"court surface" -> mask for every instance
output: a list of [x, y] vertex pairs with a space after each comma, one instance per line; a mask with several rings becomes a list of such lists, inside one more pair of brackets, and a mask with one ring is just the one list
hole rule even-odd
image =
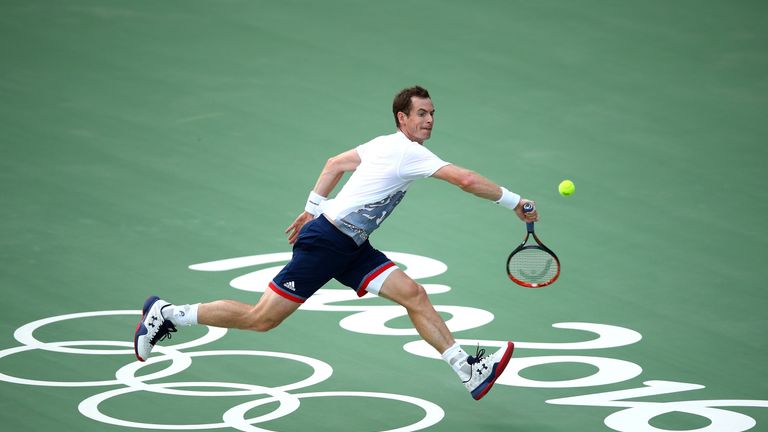
[[[666, 2], [386, 1], [39, 1], [5, 0], [0, 15], [0, 284], [3, 296], [0, 324], [0, 420], [3, 430], [50, 431], [176, 430], [481, 431], [735, 431], [768, 429], [766, 250], [768, 245], [766, 175], [768, 124], [768, 7], [764, 2], [690, 1]], [[283, 231], [296, 217], [327, 158], [394, 129], [390, 106], [395, 92], [416, 83], [429, 88], [437, 110], [435, 131], [427, 145], [444, 159], [472, 169], [536, 201], [543, 218], [536, 232], [563, 260], [562, 276], [553, 286], [537, 290], [513, 286], [503, 272], [506, 255], [522, 238], [525, 228], [510, 212], [433, 179], [416, 183], [395, 213], [371, 239], [432, 291], [432, 299], [469, 352], [511, 340], [518, 344], [510, 368], [484, 400], [475, 403], [447, 365], [422, 346], [401, 310], [378, 298], [351, 299], [337, 283], [270, 334], [193, 328], [178, 333], [164, 345], [167, 358], [138, 367], [130, 344], [140, 305], [152, 293], [182, 304], [228, 298], [255, 303], [269, 278], [291, 255]], [[558, 196], [556, 185], [567, 177], [576, 183], [575, 196]]]

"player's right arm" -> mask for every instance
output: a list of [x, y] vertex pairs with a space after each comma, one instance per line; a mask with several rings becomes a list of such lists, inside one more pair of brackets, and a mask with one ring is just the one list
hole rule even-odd
[[[449, 164], [437, 170], [432, 177], [446, 181], [458, 187], [464, 191], [485, 199], [499, 203], [503, 203], [505, 196], [505, 190], [500, 186], [489, 179], [473, 171], [453, 164]], [[523, 213], [522, 206], [527, 202], [532, 202], [521, 197], [512, 209], [520, 219], [527, 222], [538, 221], [538, 215], [536, 210], [529, 213]]]
[[346, 172], [355, 171], [362, 161], [356, 149], [352, 149], [328, 159], [316, 182], [315, 186], [310, 194], [305, 211], [301, 213], [285, 231], [288, 236], [289, 243], [293, 244], [296, 240], [300, 231], [304, 224], [312, 220], [315, 216], [314, 212], [310, 211], [311, 207], [315, 207], [332, 192], [344, 174]]
[[361, 159], [356, 149], [352, 149], [328, 159], [313, 189], [314, 192], [323, 197], [327, 197], [331, 193], [342, 177], [344, 173], [354, 171], [361, 164]]

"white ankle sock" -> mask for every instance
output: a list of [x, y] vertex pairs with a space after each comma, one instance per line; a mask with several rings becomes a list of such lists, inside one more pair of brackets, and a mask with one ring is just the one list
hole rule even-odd
[[163, 308], [162, 311], [163, 318], [170, 320], [175, 326], [189, 326], [198, 324], [197, 320], [198, 308], [200, 303], [196, 304], [178, 305], [170, 305]]
[[456, 343], [450, 347], [442, 354], [442, 358], [447, 362], [458, 375], [462, 381], [466, 381], [470, 378], [471, 366], [467, 364], [468, 355], [461, 347], [458, 343]]

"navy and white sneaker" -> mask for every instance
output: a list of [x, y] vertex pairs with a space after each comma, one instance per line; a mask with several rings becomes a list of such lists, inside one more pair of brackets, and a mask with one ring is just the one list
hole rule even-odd
[[471, 367], [470, 378], [464, 384], [475, 400], [480, 400], [491, 388], [498, 378], [502, 374], [510, 360], [514, 349], [514, 345], [510, 340], [505, 348], [499, 350], [489, 357], [485, 357], [485, 349], [478, 349], [475, 356], [469, 356], [467, 362]]
[[168, 320], [164, 319], [162, 315], [162, 309], [171, 304], [155, 296], [151, 296], [145, 302], [142, 311], [142, 316], [136, 327], [134, 341], [135, 354], [138, 360], [144, 362], [149, 356], [156, 343], [167, 338], [170, 338], [170, 334], [177, 331], [176, 327]]

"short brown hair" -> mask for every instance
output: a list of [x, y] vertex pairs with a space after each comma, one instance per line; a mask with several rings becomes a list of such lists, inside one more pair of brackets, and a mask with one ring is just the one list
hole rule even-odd
[[394, 97], [392, 109], [396, 124], [396, 128], [400, 126], [397, 116], [397, 112], [402, 112], [409, 116], [412, 106], [411, 97], [430, 98], [429, 92], [423, 87], [417, 85], [402, 90]]

